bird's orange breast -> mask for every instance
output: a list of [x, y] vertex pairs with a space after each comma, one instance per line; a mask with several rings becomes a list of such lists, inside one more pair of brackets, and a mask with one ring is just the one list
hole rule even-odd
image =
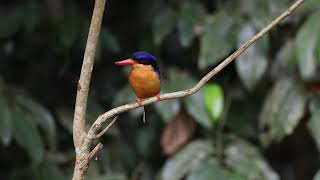
[[129, 76], [129, 82], [137, 97], [143, 99], [155, 96], [160, 92], [160, 79], [158, 75], [154, 70], [152, 66], [149, 65], [135, 64], [132, 69]]

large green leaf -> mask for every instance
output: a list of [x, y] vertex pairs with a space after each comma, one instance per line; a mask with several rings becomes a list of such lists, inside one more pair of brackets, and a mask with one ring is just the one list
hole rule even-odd
[[32, 117], [32, 121], [33, 120], [44, 130], [50, 149], [53, 150], [56, 148], [56, 131], [55, 122], [52, 114], [42, 105], [35, 101], [30, 97], [24, 94], [19, 94], [16, 98], [18, 104], [28, 112], [29, 112]]
[[294, 43], [292, 40], [288, 40], [285, 44], [277, 53], [273, 62], [271, 69], [271, 74], [273, 77], [275, 79], [289, 73], [293, 74], [296, 73], [295, 70], [297, 66], [297, 60], [296, 53], [294, 47]]
[[263, 157], [256, 148], [252, 145], [244, 141], [238, 140], [237, 140], [227, 145], [227, 146], [225, 150], [226, 156], [226, 164], [233, 169], [233, 171], [238, 173], [246, 177], [247, 180], [257, 180], [255, 179], [264, 180], [278, 180], [280, 179], [276, 172], [272, 170], [270, 166], [268, 164], [263, 158]]
[[177, 17], [177, 14], [173, 9], [169, 8], [165, 8], [158, 16], [157, 15], [153, 21], [153, 28], [154, 38], [154, 42], [156, 45], [160, 45], [163, 39], [171, 32], [172, 32], [175, 26]]
[[295, 43], [297, 50], [297, 51], [300, 73], [303, 78], [306, 79], [312, 78], [315, 74], [319, 66], [319, 62], [317, 59], [316, 50], [317, 52], [317, 44], [320, 38], [320, 34], [318, 33], [320, 30], [320, 23], [318, 23], [320, 18], [320, 12], [316, 12], [310, 17], [309, 17], [307, 21], [298, 32]]
[[202, 20], [205, 15], [205, 10], [201, 4], [200, 3], [187, 1], [188, 2], [182, 3], [181, 11], [180, 9], [178, 20], [177, 27], [179, 34], [180, 43], [184, 46], [186, 47], [190, 45], [195, 35], [195, 27], [200, 24]]
[[12, 137], [12, 113], [6, 98], [4, 97], [0, 97], [0, 137], [2, 141], [3, 144], [7, 146], [8, 145], [10, 144]]
[[41, 162], [43, 158], [44, 154], [44, 145], [42, 141], [41, 136], [34, 122], [33, 117], [30, 113], [24, 111], [20, 108], [17, 106], [14, 107], [13, 118], [13, 134], [14, 138], [19, 145], [24, 148], [29, 155], [32, 161], [37, 164]]
[[187, 180], [245, 180], [245, 178], [244, 177], [225, 168], [218, 164], [217, 160], [210, 158], [202, 163], [200, 166], [196, 168], [188, 175]]
[[201, 165], [201, 163], [205, 161], [214, 151], [213, 147], [211, 143], [207, 141], [203, 141], [197, 140], [199, 141], [194, 141], [190, 143], [166, 162], [161, 172], [161, 179], [164, 180], [179, 180], [183, 177], [189, 172], [196, 167]]
[[205, 100], [205, 104], [206, 108], [210, 115], [214, 123], [217, 123], [222, 114], [224, 105], [224, 100], [223, 89], [217, 84], [206, 84], [204, 87], [204, 92], [205, 92], [204, 96]]
[[[262, 39], [254, 44], [250, 47], [241, 55], [240, 55], [236, 61], [236, 69], [239, 75], [241, 80], [245, 86], [248, 90], [252, 90], [257, 86], [259, 82], [262, 78], [265, 72], [267, 67], [266, 48], [268, 42], [266, 38], [262, 38]], [[250, 38], [255, 35], [256, 31], [253, 25], [249, 24], [244, 24], [239, 34], [238, 41], [238, 45], [240, 46], [241, 45]]]
[[203, 90], [201, 90], [198, 92], [188, 97], [184, 98], [185, 105], [188, 112], [201, 126], [209, 129], [213, 127], [213, 124], [206, 110], [205, 105], [204, 99], [204, 94]]
[[235, 22], [234, 18], [231, 17], [225, 13], [221, 12], [213, 16], [214, 15], [207, 16], [205, 20], [204, 31], [201, 37], [200, 42], [200, 53], [198, 62], [198, 66], [200, 69], [204, 69], [215, 64], [229, 53], [235, 46], [235, 35], [236, 29]]
[[320, 100], [319, 98], [315, 99], [317, 98], [313, 99], [311, 103], [310, 104], [311, 117], [308, 123], [308, 128], [311, 133], [312, 136], [317, 145], [318, 149], [319, 152], [320, 150], [320, 130], [319, 132], [320, 126]]
[[290, 135], [298, 124], [304, 113], [307, 98], [306, 93], [294, 80], [286, 78], [278, 80], [269, 94], [266, 98], [262, 111], [260, 115], [260, 127], [262, 131], [260, 138], [263, 144], [266, 146], [273, 142], [279, 142], [283, 138], [288, 135]]

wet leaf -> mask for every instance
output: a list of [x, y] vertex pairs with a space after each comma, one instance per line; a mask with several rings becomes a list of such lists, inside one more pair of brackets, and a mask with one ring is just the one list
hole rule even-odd
[[191, 138], [194, 133], [196, 128], [196, 124], [191, 117], [186, 114], [182, 112], [181, 111], [178, 115], [172, 119], [169, 123], [167, 123], [162, 134], [161, 142], [162, 148], [164, 152], [167, 156], [172, 154], [183, 145]]
[[180, 9], [178, 20], [177, 27], [179, 34], [179, 39], [181, 44], [185, 47], [189, 46], [191, 43], [195, 35], [195, 26], [199, 24], [204, 17], [205, 15], [205, 10], [202, 6], [202, 5], [196, 2], [192, 2], [188, 1], [184, 3], [182, 3], [181, 11]]
[[161, 172], [161, 179], [164, 180], [179, 180], [183, 177], [189, 172], [193, 169], [198, 166], [208, 158], [214, 151], [214, 150], [211, 143], [207, 141], [202, 141], [198, 140], [190, 143], [180, 151], [171, 158], [167, 160]]
[[263, 158], [263, 157], [257, 149], [252, 145], [244, 141], [238, 140], [237, 140], [226, 146], [225, 150], [226, 156], [226, 164], [233, 169], [233, 171], [238, 173], [247, 178], [245, 179], [252, 180], [257, 180], [255, 179], [264, 180], [278, 180], [281, 178], [272, 169], [268, 164]]
[[288, 135], [290, 135], [298, 124], [304, 113], [307, 98], [303, 89], [292, 80], [293, 79], [284, 78], [277, 81], [273, 88], [267, 97], [263, 106], [262, 111], [260, 115], [259, 120], [260, 129], [263, 130], [260, 137], [263, 145], [267, 146], [273, 142], [279, 142], [283, 138]]
[[307, 126], [309, 131], [310, 131], [313, 138], [316, 143], [317, 147], [318, 147], [318, 151], [320, 151], [320, 130], [319, 132], [320, 126], [320, 99], [318, 98], [316, 98], [312, 100], [310, 104], [311, 117], [309, 121]]
[[22, 111], [23, 110], [18, 107], [14, 107], [13, 119], [13, 135], [15, 140], [20, 146], [24, 148], [30, 157], [33, 162], [33, 163], [37, 164], [41, 162], [43, 158], [44, 154], [44, 145], [42, 141], [41, 136], [38, 131], [35, 124], [34, 124], [32, 115], [30, 113]]
[[177, 17], [177, 14], [173, 9], [169, 8], [165, 8], [158, 16], [157, 15], [153, 21], [153, 28], [154, 38], [154, 42], [156, 45], [160, 45], [162, 41], [168, 34], [172, 32], [175, 26]]
[[200, 166], [191, 171], [186, 180], [245, 180], [245, 178], [236, 173], [232, 172], [218, 164], [217, 160], [210, 158], [202, 163]]
[[203, 89], [201, 90], [195, 94], [192, 95], [185, 98], [184, 99], [185, 104], [188, 112], [193, 118], [194, 116], [195, 121], [201, 125], [202, 127], [207, 128], [209, 129], [213, 127], [213, 124], [210, 117], [206, 110], [205, 104], [204, 99], [205, 101]]
[[234, 18], [229, 16], [224, 13], [220, 13], [216, 15], [207, 16], [205, 20], [204, 31], [201, 37], [200, 42], [200, 53], [198, 62], [198, 66], [200, 69], [204, 69], [215, 64], [228, 54], [235, 46], [235, 41], [234, 34], [236, 30]]
[[206, 84], [204, 87], [205, 97], [204, 95], [205, 100], [205, 104], [206, 108], [209, 113], [211, 117], [213, 122], [216, 123], [218, 122], [220, 117], [221, 117], [223, 111], [224, 101], [223, 89], [217, 84]]
[[316, 71], [319, 66], [319, 62], [317, 59], [316, 54], [317, 42], [319, 41], [320, 37], [319, 33], [320, 29], [320, 25], [318, 22], [320, 18], [320, 13], [318, 12], [310, 16], [307, 21], [300, 29], [297, 35], [295, 43], [297, 50], [298, 59], [300, 72], [301, 76], [305, 79], [309, 79], [313, 77], [315, 75]]
[[[236, 61], [236, 69], [238, 73], [240, 78], [244, 85], [248, 90], [252, 90], [257, 86], [259, 82], [262, 78], [265, 72], [267, 67], [266, 50], [267, 43], [268, 43], [266, 38], [264, 38], [254, 44], [250, 47], [241, 55], [240, 55]], [[242, 45], [242, 44], [250, 38], [255, 35], [256, 31], [253, 25], [249, 24], [244, 24], [239, 34], [238, 41], [238, 46]]]
[[12, 113], [8, 103], [5, 97], [1, 97], [0, 100], [0, 135], [2, 142], [5, 146], [8, 146], [10, 144], [12, 137]]

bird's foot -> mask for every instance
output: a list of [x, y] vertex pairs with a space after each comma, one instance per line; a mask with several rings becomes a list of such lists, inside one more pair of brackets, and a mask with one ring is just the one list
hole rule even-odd
[[156, 96], [158, 102], [159, 100], [160, 102], [160, 94], [159, 92]]
[[142, 105], [142, 101], [144, 101], [140, 98], [137, 98], [137, 102], [140, 107]]

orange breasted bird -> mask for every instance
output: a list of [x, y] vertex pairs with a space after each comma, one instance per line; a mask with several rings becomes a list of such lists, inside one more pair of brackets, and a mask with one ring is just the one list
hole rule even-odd
[[160, 99], [160, 71], [157, 65], [157, 59], [152, 55], [146, 52], [140, 51], [133, 53], [133, 55], [128, 59], [120, 61], [118, 61], [114, 64], [122, 66], [131, 65], [132, 69], [129, 75], [129, 82], [131, 86], [137, 97], [137, 101], [140, 106], [142, 104], [142, 100], [148, 98], [156, 96], [159, 101]]

